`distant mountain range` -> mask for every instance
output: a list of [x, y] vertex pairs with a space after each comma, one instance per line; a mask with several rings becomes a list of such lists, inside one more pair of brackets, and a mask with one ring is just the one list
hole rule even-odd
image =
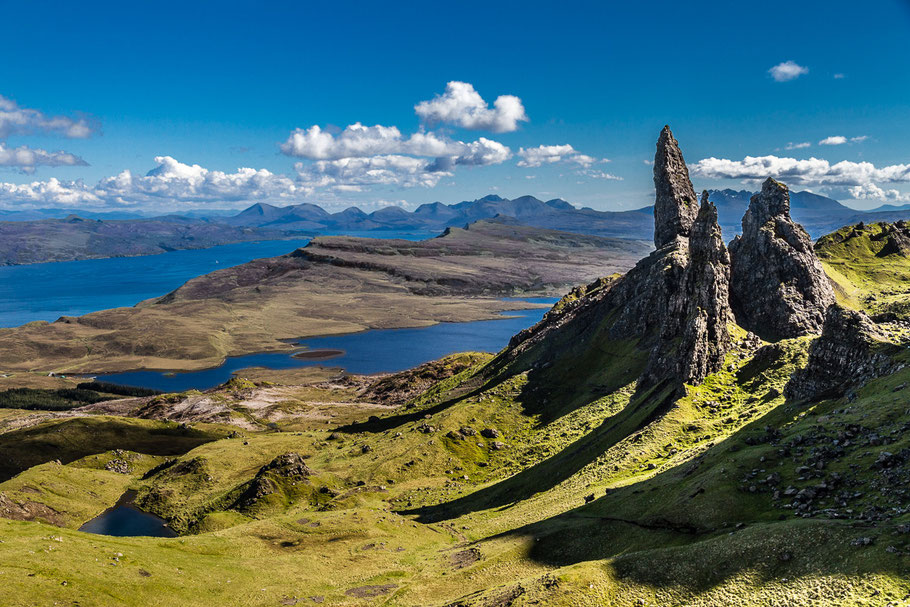
[[[653, 231], [653, 206], [627, 211], [599, 211], [589, 208], [578, 208], [561, 199], [542, 201], [532, 196], [524, 196], [510, 200], [496, 195], [489, 195], [476, 200], [449, 204], [438, 202], [420, 205], [413, 213], [397, 207], [388, 207], [369, 213], [354, 207], [332, 214], [312, 203], [281, 207], [260, 203], [252, 206], [232, 217], [218, 219], [231, 226], [263, 227], [306, 232], [355, 232], [379, 230], [414, 230], [439, 231], [447, 227], [463, 226], [474, 221], [495, 218], [501, 221], [584, 234], [640, 240], [651, 240]], [[843, 226], [860, 222], [891, 221], [910, 218], [910, 208], [892, 207], [865, 212], [852, 209], [831, 198], [804, 191], [791, 194], [791, 212], [795, 220], [803, 225], [814, 239]], [[709, 196], [718, 208], [719, 220], [726, 238], [730, 239], [741, 231], [741, 221], [753, 192], [725, 190], [709, 190]]]
[[[280, 207], [264, 203], [255, 204], [237, 214], [225, 216], [218, 210], [206, 217], [203, 211], [190, 211], [181, 216], [171, 215], [153, 218], [134, 218], [129, 212], [97, 213], [84, 212], [61, 219], [47, 219], [61, 210], [0, 212], [0, 265], [128, 255], [152, 254], [174, 249], [199, 248], [247, 240], [265, 240], [317, 234], [356, 234], [385, 231], [439, 233], [449, 227], [463, 227], [481, 219], [595, 236], [651, 241], [653, 236], [653, 206], [627, 211], [599, 211], [589, 208], [578, 208], [560, 198], [542, 201], [530, 195], [509, 200], [494, 194], [476, 200], [449, 204], [437, 202], [422, 205], [412, 212], [391, 205], [369, 213], [355, 207], [331, 214], [318, 205], [308, 203]], [[794, 219], [803, 225], [814, 239], [850, 224], [910, 219], [910, 206], [885, 205], [869, 212], [852, 209], [831, 198], [804, 191], [791, 193], [791, 212]], [[710, 198], [716, 205], [725, 240], [729, 240], [741, 231], [741, 221], [753, 192], [726, 189], [709, 191]]]

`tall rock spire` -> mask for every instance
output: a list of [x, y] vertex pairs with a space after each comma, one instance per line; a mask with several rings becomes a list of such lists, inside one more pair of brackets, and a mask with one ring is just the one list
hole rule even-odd
[[669, 296], [668, 314], [663, 320], [660, 340], [653, 350], [644, 375], [646, 379], [655, 382], [669, 376], [680, 382], [698, 384], [710, 374], [719, 371], [732, 344], [727, 325], [732, 319], [728, 294], [730, 275], [730, 258], [723, 241], [716, 208], [708, 199], [708, 193], [704, 192], [699, 210], [690, 232], [688, 251], [688, 264], [680, 281], [680, 287]]
[[669, 126], [665, 126], [659, 136], [653, 169], [656, 194], [654, 209], [655, 221], [654, 243], [658, 249], [672, 242], [678, 236], [688, 237], [692, 226], [698, 213], [698, 202], [684, 160], [677, 141], [673, 136]]
[[761, 192], [753, 196], [742, 223], [744, 232], [730, 244], [731, 268], [730, 298], [733, 310], [740, 325], [767, 339], [789, 338], [819, 332], [824, 322], [826, 310], [835, 300], [833, 289], [813, 249], [810, 237], [801, 226], [791, 219], [788, 186], [769, 178], [763, 183]]

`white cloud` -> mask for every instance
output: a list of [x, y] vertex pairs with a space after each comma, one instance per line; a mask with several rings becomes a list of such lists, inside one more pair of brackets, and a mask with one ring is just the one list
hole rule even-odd
[[803, 149], [811, 147], [811, 143], [807, 142], [803, 142], [797, 143], [789, 142], [785, 148], [787, 150]]
[[400, 150], [402, 143], [401, 133], [397, 127], [388, 127], [380, 125], [369, 127], [358, 122], [347, 127], [337, 136], [323, 130], [317, 124], [307, 129], [296, 129], [281, 147], [281, 151], [286, 155], [316, 160], [335, 159], [347, 157], [358, 157], [392, 153]]
[[338, 191], [361, 191], [365, 186], [384, 185], [394, 185], [402, 187], [434, 187], [442, 177], [453, 175], [451, 171], [437, 168], [434, 161], [424, 158], [396, 155], [382, 155], [362, 158], [345, 158], [295, 164], [300, 184], [305, 187], [316, 188], [330, 187]]
[[776, 65], [768, 70], [774, 80], [778, 82], [790, 81], [797, 78], [802, 75], [806, 74], [810, 71], [807, 67], [801, 66], [793, 61], [787, 61]]
[[127, 169], [114, 176], [103, 178], [94, 186], [88, 186], [81, 181], [61, 181], [55, 178], [23, 184], [0, 183], [0, 206], [21, 208], [81, 206], [87, 208], [145, 206], [163, 209], [179, 209], [188, 205], [197, 206], [213, 205], [228, 206], [254, 201], [297, 202], [303, 196], [311, 192], [309, 188], [285, 176], [274, 174], [264, 169], [241, 168], [232, 173], [206, 169], [198, 165], [183, 164], [168, 155], [154, 159], [158, 165], [144, 176], [136, 176]]
[[606, 159], [599, 160], [591, 156], [580, 153], [569, 144], [560, 145], [541, 145], [531, 148], [520, 148], [518, 154], [523, 159], [518, 162], [518, 166], [530, 168], [535, 168], [547, 164], [553, 164], [561, 162], [572, 162], [584, 167], [588, 167], [598, 162], [610, 162]]
[[370, 185], [397, 185], [403, 187], [434, 187], [443, 176], [451, 176], [456, 166], [489, 166], [503, 163], [512, 156], [511, 149], [499, 142], [482, 137], [472, 142], [456, 141], [438, 133], [420, 131], [405, 139], [397, 127], [380, 125], [370, 126], [354, 123], [336, 135], [326, 131], [315, 125], [307, 129], [295, 129], [280, 149], [287, 155], [315, 161], [295, 164], [300, 181], [308, 187], [326, 187], [341, 191], [359, 191]]
[[849, 143], [862, 143], [870, 138], [866, 135], [858, 136], [848, 138], [844, 136], [830, 136], [820, 141], [819, 140], [819, 145], [831, 145], [829, 146], [843, 145]]
[[501, 95], [494, 101], [492, 109], [470, 83], [452, 81], [447, 84], [445, 93], [438, 95], [431, 100], [418, 103], [415, 107], [416, 114], [424, 121], [430, 124], [442, 123], [455, 125], [472, 130], [485, 130], [498, 133], [516, 131], [520, 122], [528, 121], [523, 104], [518, 97], [511, 95]]
[[842, 145], [847, 143], [847, 138], [843, 136], [830, 136], [826, 138], [819, 141], [819, 145], [826, 145], [831, 146]]
[[833, 164], [824, 159], [812, 158], [804, 160], [770, 155], [761, 157], [746, 156], [741, 162], [727, 159], [709, 158], [701, 160], [692, 166], [692, 171], [696, 174], [709, 179], [739, 179], [749, 181], [760, 181], [769, 177], [796, 184], [802, 184], [854, 186], [875, 182], [893, 183], [910, 182], [910, 164], [900, 164], [877, 168], [872, 163], [844, 161]]
[[850, 187], [848, 190], [851, 196], [856, 199], [879, 200], [885, 202], [910, 202], [910, 194], [904, 193], [896, 189], [891, 189], [885, 190], [872, 183], [868, 183], [858, 186]]
[[835, 73], [833, 77], [835, 79], [843, 79], [845, 78], [845, 74], [841, 73]]
[[623, 178], [610, 173], [594, 169], [584, 169], [577, 172], [578, 175], [582, 175], [591, 178], [595, 179], [599, 179], [621, 181], [623, 180]]
[[25, 135], [39, 132], [59, 134], [69, 138], [86, 138], [97, 132], [97, 126], [85, 118], [74, 118], [63, 116], [49, 116], [38, 110], [20, 107], [16, 102], [0, 95], [0, 138], [5, 138], [11, 135]]
[[39, 166], [87, 166], [86, 162], [78, 156], [62, 151], [49, 152], [44, 150], [22, 146], [15, 148], [10, 148], [0, 141], [0, 166], [16, 168], [26, 173], [34, 172], [35, 168]]
[[755, 183], [771, 177], [790, 184], [804, 186], [820, 186], [826, 188], [846, 187], [853, 198], [888, 200], [903, 200], [907, 196], [895, 189], [885, 190], [879, 184], [910, 183], [910, 164], [900, 164], [877, 167], [871, 163], [843, 161], [832, 164], [826, 160], [813, 157], [805, 160], [773, 156], [754, 157], [748, 156], [741, 161], [713, 158], [703, 159], [691, 166], [693, 174], [709, 179], [735, 179]]

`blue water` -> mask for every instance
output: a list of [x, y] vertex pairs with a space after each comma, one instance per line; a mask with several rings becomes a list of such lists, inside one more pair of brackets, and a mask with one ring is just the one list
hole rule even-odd
[[123, 505], [119, 504], [84, 524], [79, 530], [85, 532], [95, 534], [122, 537], [137, 536], [160, 537], [175, 537], [176, 533], [165, 525], [165, 521], [158, 517], [141, 511], [129, 505]]
[[[352, 334], [304, 339], [294, 345], [313, 350], [343, 350], [342, 355], [326, 360], [309, 360], [292, 357], [292, 353], [269, 353], [230, 357], [219, 367], [195, 372], [165, 373], [154, 371], [139, 371], [102, 375], [97, 379], [125, 385], [151, 388], [169, 392], [210, 388], [228, 381], [234, 372], [249, 367], [259, 366], [275, 369], [296, 368], [315, 365], [340, 367], [352, 373], [365, 374], [401, 371], [455, 352], [472, 351], [497, 352], [505, 346], [513, 335], [539, 321], [547, 308], [505, 312], [502, 319], [461, 323], [444, 323], [422, 328], [375, 330]], [[558, 300], [549, 298], [534, 298], [523, 301], [552, 304]]]
[[[16, 326], [37, 320], [53, 321], [62, 316], [75, 316], [110, 308], [134, 305], [143, 300], [164, 295], [190, 279], [210, 272], [261, 258], [286, 254], [308, 243], [307, 239], [239, 243], [203, 249], [174, 251], [158, 255], [48, 263], [0, 267], [0, 327]], [[431, 236], [427, 233], [382, 231], [369, 234], [373, 237], [419, 239]]]

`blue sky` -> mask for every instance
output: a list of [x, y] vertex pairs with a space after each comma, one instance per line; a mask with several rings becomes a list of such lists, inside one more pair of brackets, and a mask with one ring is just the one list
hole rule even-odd
[[[754, 4], [721, 2], [587, 3], [305, 3], [173, 2], [142, 3], [0, 2], [7, 56], [0, 69], [0, 208], [74, 207], [163, 209], [241, 208], [259, 200], [283, 204], [310, 201], [333, 209], [471, 199], [493, 192], [509, 197], [528, 193], [603, 209], [635, 209], [653, 201], [650, 161], [659, 129], [669, 122], [682, 146], [697, 187], [749, 188], [770, 174], [798, 189], [813, 189], [861, 207], [910, 203], [910, 52], [910, 2], [791, 2]], [[369, 128], [342, 131], [355, 123]], [[288, 139], [300, 128], [297, 144]]]

